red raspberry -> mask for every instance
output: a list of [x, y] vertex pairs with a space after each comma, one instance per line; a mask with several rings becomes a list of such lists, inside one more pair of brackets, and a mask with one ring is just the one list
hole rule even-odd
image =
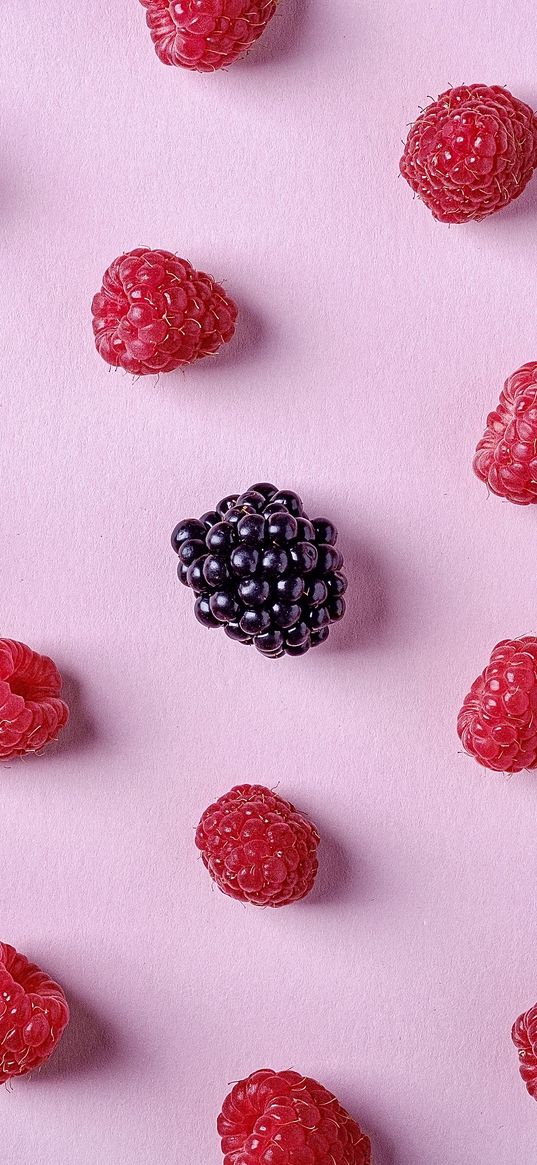
[[474, 472], [494, 493], [520, 505], [526, 505], [537, 502], [537, 362], [528, 362], [506, 380], [497, 409], [488, 416], [486, 430], [477, 447], [473, 463]]
[[518, 1017], [512, 1029], [512, 1039], [518, 1050], [520, 1062], [519, 1066], [520, 1074], [526, 1085], [527, 1090], [533, 1098], [537, 1100], [537, 1004], [525, 1013]]
[[450, 223], [461, 223], [473, 220], [478, 221], [503, 208], [522, 193], [537, 164], [537, 117], [529, 106], [501, 87], [475, 84], [450, 89], [443, 93], [425, 109], [410, 130], [400, 164], [401, 173], [438, 221]]
[[146, 19], [157, 54], [163, 64], [181, 66], [193, 70], [211, 72], [231, 64], [248, 50], [260, 36], [276, 11], [277, 0], [140, 0], [147, 10]]
[[0, 1046], [2, 1053], [0, 1060], [0, 1085], [14, 1077], [23, 1075], [42, 1065], [49, 1057], [58, 1043], [69, 1020], [69, 1008], [62, 988], [35, 965], [9, 945], [0, 943]]
[[0, 639], [0, 760], [5, 760], [31, 752], [36, 752], [55, 739], [68, 720], [68, 707], [60, 697], [62, 682], [60, 674], [52, 660], [33, 651], [24, 644], [6, 639]]
[[221, 345], [233, 337], [237, 311], [236, 306], [211, 276], [195, 271], [190, 263], [167, 251], [138, 248], [118, 257], [105, 272], [101, 290], [92, 300], [93, 328], [97, 350], [107, 363], [137, 375], [168, 372], [206, 356], [216, 354]]
[[501, 641], [493, 650], [490, 662], [481, 675], [475, 680], [458, 716], [458, 732], [464, 748], [483, 766], [497, 771], [514, 772], [537, 767], [537, 637], [526, 636], [518, 639]]
[[225, 1100], [217, 1124], [224, 1156], [223, 1165], [370, 1165], [371, 1157], [370, 1141], [333, 1095], [320, 1084], [293, 1071], [276, 1072], [266, 1069], [257, 1072], [236, 1084]]
[[222, 892], [233, 898], [260, 906], [278, 907], [300, 900], [311, 891], [318, 870], [317, 849], [320, 839], [315, 826], [289, 803], [265, 787], [256, 785], [242, 785], [234, 788], [205, 810], [197, 829], [195, 843], [201, 851], [203, 863]]

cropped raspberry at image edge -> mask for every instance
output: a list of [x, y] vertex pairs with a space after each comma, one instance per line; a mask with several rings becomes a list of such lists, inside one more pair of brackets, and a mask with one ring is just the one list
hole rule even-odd
[[535, 769], [537, 765], [537, 637], [527, 635], [514, 640], [503, 640], [497, 644], [485, 669], [474, 681], [461, 707], [457, 722], [457, 731], [464, 748], [481, 766], [498, 772], [513, 773]]
[[237, 1165], [243, 1161], [249, 1165], [264, 1165], [272, 1160], [279, 1165], [291, 1165], [303, 1161], [311, 1165], [371, 1165], [371, 1140], [329, 1090], [311, 1078], [290, 1070], [261, 1069], [235, 1084], [223, 1103], [217, 1125], [225, 1165]]
[[506, 379], [496, 408], [488, 415], [485, 432], [478, 443], [473, 460], [473, 471], [492, 493], [517, 505], [525, 506], [537, 503], [537, 362], [532, 361], [525, 364]]
[[68, 722], [70, 710], [61, 696], [62, 678], [55, 664], [49, 657], [34, 651], [24, 643], [8, 639], [0, 639], [0, 761], [6, 761], [33, 753], [37, 753], [56, 740]]
[[204, 73], [212, 73], [228, 67], [247, 53], [261, 36], [276, 12], [278, 0], [177, 0], [172, 5], [172, 0], [139, 0], [146, 10], [146, 21], [156, 53], [162, 63]]
[[0, 1084], [32, 1072], [46, 1062], [55, 1050], [69, 1022], [69, 1008], [63, 989], [35, 964], [8, 944], [0, 943]]
[[513, 1042], [518, 1051], [520, 1075], [530, 1096], [537, 1101], [537, 1004], [518, 1017], [513, 1026], [511, 1034]]
[[512, 95], [508, 90], [496, 85], [470, 84], [448, 89], [424, 109], [409, 130], [400, 164], [400, 173], [439, 222], [455, 224], [481, 220], [502, 209], [522, 194], [537, 165], [537, 116], [530, 106]]

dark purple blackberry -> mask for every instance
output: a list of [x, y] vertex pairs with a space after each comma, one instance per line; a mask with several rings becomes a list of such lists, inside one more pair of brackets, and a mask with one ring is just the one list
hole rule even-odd
[[187, 570], [186, 579], [186, 585], [197, 593], [203, 592], [206, 585], [206, 580], [204, 574], [204, 564], [207, 560], [204, 558], [199, 558], [191, 564]]
[[239, 540], [249, 545], [263, 545], [266, 537], [266, 520], [262, 514], [254, 513], [248, 513], [237, 523], [236, 530]]
[[186, 519], [176, 525], [172, 533], [171, 540], [172, 546], [175, 552], [179, 553], [181, 545], [187, 540], [204, 539], [206, 535], [206, 528], [201, 520], [193, 519]]
[[258, 491], [251, 489], [238, 497], [237, 504], [240, 507], [248, 505], [258, 512], [261, 512], [266, 504], [266, 498]]
[[285, 551], [277, 547], [272, 546], [264, 550], [261, 562], [261, 572], [264, 577], [278, 577], [284, 575], [290, 565], [289, 558]]
[[234, 528], [227, 522], [218, 520], [214, 525], [209, 528], [205, 538], [206, 544], [210, 552], [217, 555], [221, 552], [226, 552], [234, 545], [236, 540]]
[[205, 542], [198, 539], [186, 539], [180, 545], [178, 551], [180, 561], [188, 567], [199, 558], [206, 553], [207, 550]]
[[181, 582], [192, 589], [196, 597], [194, 610], [198, 621], [206, 627], [222, 627], [229, 638], [246, 645], [253, 645], [267, 658], [278, 658], [283, 655], [302, 655], [328, 638], [330, 624], [341, 619], [345, 612], [344, 593], [348, 584], [341, 568], [344, 561], [335, 546], [338, 532], [332, 522], [324, 518], [308, 519], [298, 494], [261, 481], [242, 493], [229, 495], [199, 519], [186, 519], [176, 526], [172, 535], [172, 545], [179, 558], [177, 571]]
[[217, 523], [221, 520], [220, 516], [217, 511], [209, 511], [200, 516], [200, 521], [207, 530]]
[[[226, 583], [229, 578], [229, 572], [226, 558], [222, 555], [209, 554], [202, 560], [197, 561], [203, 561], [203, 574], [206, 582], [210, 588], [222, 587]], [[196, 566], [197, 562], [192, 565]]]
[[217, 504], [216, 509], [222, 518], [236, 503], [239, 495], [234, 494], [232, 495], [228, 495]]

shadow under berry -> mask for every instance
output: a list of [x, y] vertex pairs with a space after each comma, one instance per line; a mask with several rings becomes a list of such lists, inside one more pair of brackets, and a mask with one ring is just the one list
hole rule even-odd
[[274, 16], [259, 39], [244, 58], [235, 67], [244, 69], [273, 64], [304, 49], [305, 28], [312, 4], [311, 0], [282, 0]]
[[331, 629], [329, 638], [323, 648], [323, 652], [353, 652], [367, 649], [385, 640], [393, 620], [393, 615], [388, 577], [388, 569], [376, 549], [366, 541], [353, 538], [340, 529], [337, 545], [343, 555], [344, 561], [342, 569], [348, 580], [348, 588], [345, 595], [346, 612], [342, 621]]
[[319, 868], [312, 893], [303, 901], [314, 906], [327, 906], [354, 896], [354, 888], [361, 880], [361, 859], [353, 863], [345, 845], [323, 825], [320, 829], [321, 841], [318, 852], [319, 860]]
[[[269, 334], [266, 325], [258, 312], [251, 306], [245, 304], [239, 297], [238, 304], [238, 315], [235, 333], [231, 341], [221, 347], [216, 357], [219, 366], [223, 368], [236, 363], [250, 362], [257, 359], [265, 354], [270, 342]], [[203, 367], [204, 362], [200, 361], [197, 367]]]
[[108, 1022], [104, 1022], [93, 1010], [90, 1006], [69, 991], [67, 994], [70, 1012], [70, 1021], [54, 1053], [38, 1072], [25, 1078], [30, 1082], [44, 1081], [50, 1078], [82, 1076], [92, 1073], [99, 1073], [116, 1063], [120, 1055], [120, 1050], [117, 1035]]
[[61, 695], [69, 707], [69, 719], [65, 728], [62, 732], [55, 747], [57, 752], [66, 755], [83, 751], [91, 747], [96, 739], [96, 732], [94, 723], [87, 709], [81, 684], [73, 675], [60, 667], [63, 682]]

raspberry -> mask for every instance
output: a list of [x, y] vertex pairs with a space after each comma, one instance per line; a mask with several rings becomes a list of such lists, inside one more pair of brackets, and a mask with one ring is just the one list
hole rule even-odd
[[320, 839], [315, 826], [289, 803], [263, 786], [245, 784], [234, 788], [205, 810], [197, 829], [195, 842], [202, 855], [203, 863], [222, 892], [235, 899], [261, 906], [279, 907], [302, 899], [311, 891], [318, 870], [317, 849]]
[[481, 675], [475, 680], [458, 716], [458, 732], [464, 748], [482, 765], [495, 771], [516, 772], [537, 767], [537, 637], [527, 636], [518, 639], [501, 641], [493, 650], [490, 662]]
[[537, 1100], [537, 1004], [525, 1013], [519, 1016], [512, 1028], [512, 1039], [518, 1050], [520, 1064], [519, 1065], [520, 1074], [526, 1085], [527, 1090], [533, 1098]]
[[197, 71], [211, 72], [231, 64], [248, 50], [261, 35], [276, 11], [277, 0], [140, 0], [147, 10], [146, 19], [157, 55], [164, 64], [180, 66]]
[[190, 263], [167, 251], [138, 248], [118, 257], [105, 272], [101, 290], [94, 297], [92, 303], [93, 328], [97, 350], [106, 362], [136, 375], [169, 372], [203, 357], [216, 354], [221, 345], [233, 337], [237, 314], [237, 307], [210, 275], [195, 271]]
[[217, 1125], [224, 1157], [223, 1165], [337, 1165], [370, 1165], [371, 1151], [369, 1139], [331, 1093], [320, 1084], [293, 1071], [276, 1072], [266, 1068], [237, 1083], [224, 1101]]
[[197, 596], [194, 609], [197, 618], [206, 628], [223, 626], [230, 639], [246, 644], [254, 644], [261, 653], [269, 658], [302, 655], [328, 638], [330, 624], [342, 618], [345, 612], [344, 592], [348, 583], [341, 569], [344, 560], [336, 548], [337, 530], [328, 519], [320, 518], [310, 521], [305, 514], [301, 499], [292, 491], [280, 491], [269, 483], [258, 483], [241, 495], [231, 494], [199, 519], [187, 519], [178, 523], [172, 534], [172, 545], [179, 557], [178, 574], [181, 582], [193, 589]]
[[506, 381], [496, 410], [488, 415], [486, 432], [478, 443], [473, 463], [474, 472], [496, 494], [518, 505], [537, 503], [537, 362], [529, 362], [512, 374]]
[[69, 1009], [63, 990], [33, 963], [9, 945], [0, 943], [0, 1045], [3, 1054], [0, 1060], [0, 1085], [14, 1077], [23, 1075], [42, 1065], [55, 1049], [69, 1020]]
[[0, 760], [5, 760], [31, 752], [36, 752], [55, 739], [68, 720], [68, 707], [60, 697], [62, 682], [60, 674], [52, 660], [33, 651], [23, 643], [0, 638]]
[[472, 220], [479, 221], [506, 206], [523, 192], [537, 164], [537, 117], [529, 106], [501, 87], [475, 84], [450, 89], [443, 93], [425, 109], [410, 130], [400, 164], [401, 173], [415, 192], [430, 209], [437, 220], [448, 223], [462, 223]]

